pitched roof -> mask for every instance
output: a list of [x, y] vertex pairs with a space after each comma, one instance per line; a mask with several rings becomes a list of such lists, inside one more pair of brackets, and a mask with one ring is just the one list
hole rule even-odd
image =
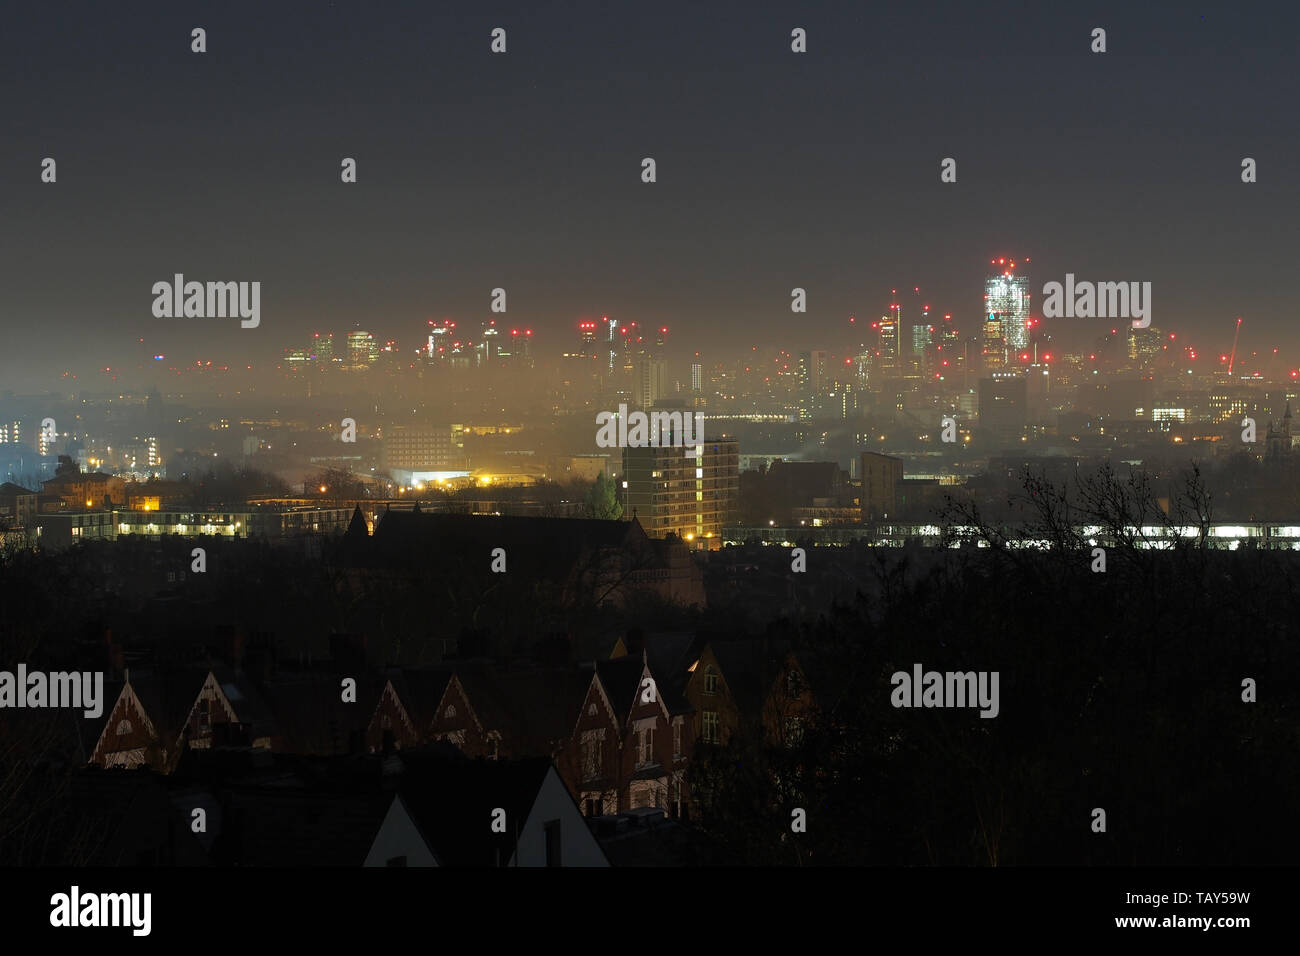
[[437, 708], [444, 695], [453, 672], [451, 667], [446, 664], [417, 669], [391, 670], [388, 675], [403, 707], [420, 735], [426, 734], [437, 713]]
[[136, 671], [129, 674], [129, 684], [159, 736], [161, 745], [170, 753], [186, 725], [210, 672], [210, 668], [189, 666], [147, 671]]
[[612, 660], [596, 662], [596, 671], [620, 723], [626, 720], [633, 707], [645, 665], [643, 658], [639, 655], [630, 655]]
[[223, 693], [233, 709], [239, 722], [251, 726], [254, 737], [279, 736], [279, 728], [274, 711], [256, 684], [241, 670], [219, 665], [211, 669]]
[[468, 703], [485, 731], [495, 730], [499, 732], [506, 729], [511, 720], [508, 703], [500, 692], [494, 670], [488, 661], [455, 661], [453, 669], [464, 690]]
[[[493, 866], [506, 864], [514, 854], [517, 834], [527, 820], [552, 764], [549, 758], [492, 761], [455, 759], [419, 751], [404, 751], [400, 756], [402, 771], [397, 793], [427, 843], [443, 866]], [[492, 833], [493, 811], [504, 808], [506, 833]]]
[[368, 526], [358, 504], [356, 505], [347, 529], [344, 536], [349, 540], [357, 538], [369, 538], [369, 533]]
[[591, 672], [567, 667], [496, 673], [495, 686], [509, 713], [512, 741], [517, 749], [538, 755], [551, 753], [553, 744], [571, 735], [591, 679]]
[[782, 669], [786, 658], [791, 649], [791, 642], [783, 639], [758, 638], [760, 639], [711, 641], [709, 645], [740, 712], [753, 716], [761, 713], [763, 704]]
[[675, 715], [690, 712], [693, 708], [685, 696], [685, 687], [690, 675], [688, 669], [698, 657], [696, 634], [689, 632], [659, 632], [646, 635], [644, 646], [645, 653], [658, 690], [670, 714]]

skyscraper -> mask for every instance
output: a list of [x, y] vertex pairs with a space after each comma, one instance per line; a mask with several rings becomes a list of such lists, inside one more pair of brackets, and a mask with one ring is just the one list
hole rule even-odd
[[877, 367], [881, 369], [897, 369], [900, 356], [900, 338], [899, 319], [897, 315], [898, 307], [893, 305], [890, 314], [882, 316], [877, 324], [879, 332], [877, 350], [878, 356]]
[[1017, 265], [1014, 260], [999, 258], [990, 261], [997, 271], [986, 280], [984, 299], [984, 313], [988, 322], [998, 322], [1009, 358], [1013, 359], [1026, 350], [1029, 343], [1029, 322], [1030, 300], [1027, 276], [1016, 272]]
[[596, 354], [594, 346], [595, 346], [597, 331], [597, 323], [585, 321], [579, 323], [578, 329], [579, 329], [581, 348], [581, 355], [588, 356]]
[[375, 340], [373, 334], [363, 330], [355, 330], [347, 334], [347, 342], [349, 361], [353, 366], [371, 366], [378, 360], [379, 345]]
[[496, 326], [495, 320], [490, 320], [482, 326], [481, 335], [481, 340], [478, 346], [479, 360], [480, 365], [490, 364], [500, 357], [501, 346], [500, 333]]
[[427, 340], [428, 357], [432, 360], [446, 362], [451, 356], [451, 341], [454, 337], [456, 324], [450, 320], [444, 320], [441, 325], [437, 325], [433, 320], [429, 320], [429, 332]]
[[636, 377], [633, 383], [633, 397], [635, 404], [644, 409], [649, 409], [659, 400], [667, 397], [667, 366], [663, 360], [647, 356], [639, 359], [636, 365]]
[[1001, 322], [994, 316], [989, 315], [983, 324], [982, 344], [983, 366], [985, 370], [997, 370], [1006, 367], [1008, 349]]

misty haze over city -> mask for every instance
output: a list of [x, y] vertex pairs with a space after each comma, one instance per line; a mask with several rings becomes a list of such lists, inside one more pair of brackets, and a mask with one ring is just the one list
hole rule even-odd
[[[235, 1], [212, 6], [41, 4], [8, 10], [0, 37], [0, 280], [0, 865], [50, 874], [31, 909], [53, 928], [112, 925], [165, 936], [203, 883], [160, 879], [145, 867], [241, 868], [240, 894], [259, 907], [279, 888], [258, 869], [342, 867], [668, 867], [722, 875], [734, 890], [755, 870], [869, 866], [924, 875], [882, 899], [897, 919], [951, 912], [1104, 925], [1151, 915], [1247, 928], [1259, 871], [1296, 862], [1300, 652], [1300, 338], [1294, 283], [1300, 186], [1295, 13], [1289, 6], [912, 4], [463, 5]], [[342, 883], [348, 920], [402, 919], [423, 906]], [[112, 881], [130, 872], [145, 893], [110, 922]], [[1014, 892], [975, 875], [992, 866], [1019, 870]]]

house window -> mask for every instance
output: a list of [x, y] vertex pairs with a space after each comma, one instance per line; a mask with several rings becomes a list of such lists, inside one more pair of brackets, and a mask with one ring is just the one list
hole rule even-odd
[[793, 700], [798, 700], [802, 697], [803, 686], [802, 675], [797, 671], [792, 670], [787, 675], [786, 688], [787, 694], [787, 698]]
[[720, 728], [718, 711], [704, 711], [702, 715], [703, 733], [703, 740], [707, 743], [715, 744], [720, 742]]
[[682, 722], [679, 720], [673, 724], [673, 753], [675, 758], [680, 757], [682, 752], [681, 744], [682, 734]]
[[785, 722], [785, 736], [787, 745], [792, 747], [797, 745], [801, 742], [803, 735], [803, 723], [800, 717], [788, 717]]
[[454, 705], [448, 705], [444, 713], [445, 718], [454, 718], [457, 713], [456, 709]]
[[653, 745], [654, 727], [648, 727], [643, 730], [638, 732], [638, 765], [645, 765], [653, 762]]
[[705, 668], [704, 694], [711, 696], [716, 695], [718, 679], [716, 670], [710, 665]]
[[588, 713], [588, 716], [595, 716], [597, 712], [597, 708], [594, 702], [589, 705], [587, 713]]
[[210, 706], [211, 702], [206, 698], [199, 701], [198, 706], [198, 717], [197, 726], [199, 736], [206, 735], [211, 731], [211, 715]]
[[593, 737], [583, 741], [582, 746], [583, 750], [582, 754], [583, 758], [584, 779], [593, 779], [599, 775], [600, 769], [600, 740]]
[[557, 819], [544, 824], [546, 844], [546, 866], [551, 867], [558, 867], [562, 866], [561, 857], [561, 821]]
[[129, 720], [125, 719], [120, 721], [116, 728], [116, 734], [119, 736], [129, 735], [133, 729], [132, 723]]

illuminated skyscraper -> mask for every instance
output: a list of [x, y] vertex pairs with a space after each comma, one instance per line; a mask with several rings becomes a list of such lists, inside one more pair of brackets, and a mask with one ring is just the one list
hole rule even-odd
[[1166, 342], [1166, 337], [1161, 333], [1160, 329], [1153, 326], [1145, 328], [1134, 328], [1130, 326], [1128, 330], [1128, 358], [1139, 368], [1145, 368], [1155, 361]]
[[997, 271], [987, 279], [984, 297], [984, 313], [988, 322], [996, 321], [1000, 326], [1007, 353], [1011, 356], [1016, 356], [1025, 351], [1029, 344], [1029, 323], [1030, 301], [1027, 276], [1016, 272], [1017, 265], [1014, 260], [999, 258], [990, 261]]
[[324, 334], [314, 333], [307, 350], [308, 356], [315, 356], [314, 360], [322, 364], [327, 365], [333, 361], [334, 354], [333, 341], [333, 333]]
[[439, 325], [432, 320], [428, 320], [430, 327], [427, 342], [427, 350], [429, 358], [436, 361], [447, 361], [451, 354], [451, 341], [455, 336], [456, 323], [450, 320], [445, 320]]
[[373, 334], [363, 330], [356, 330], [348, 333], [347, 338], [349, 362], [355, 366], [371, 366], [378, 360], [379, 345], [375, 340]]
[[477, 347], [479, 356], [479, 365], [489, 364], [500, 357], [501, 348], [499, 331], [496, 326], [495, 320], [491, 320], [482, 327], [480, 342]]
[[994, 316], [988, 316], [983, 324], [982, 346], [983, 362], [985, 370], [997, 370], [1006, 367], [1008, 350], [1006, 340], [1004, 336], [1002, 323]]
[[900, 336], [898, 313], [901, 309], [897, 306], [891, 306], [891, 313], [882, 316], [877, 324], [879, 333], [877, 349], [878, 354], [877, 367], [881, 369], [893, 369], [898, 368]]
[[611, 374], [615, 372], [618, 362], [618, 346], [616, 340], [616, 335], [618, 328], [618, 321], [603, 315], [601, 322], [605, 323], [607, 329], [606, 342], [608, 350], [608, 370]]

